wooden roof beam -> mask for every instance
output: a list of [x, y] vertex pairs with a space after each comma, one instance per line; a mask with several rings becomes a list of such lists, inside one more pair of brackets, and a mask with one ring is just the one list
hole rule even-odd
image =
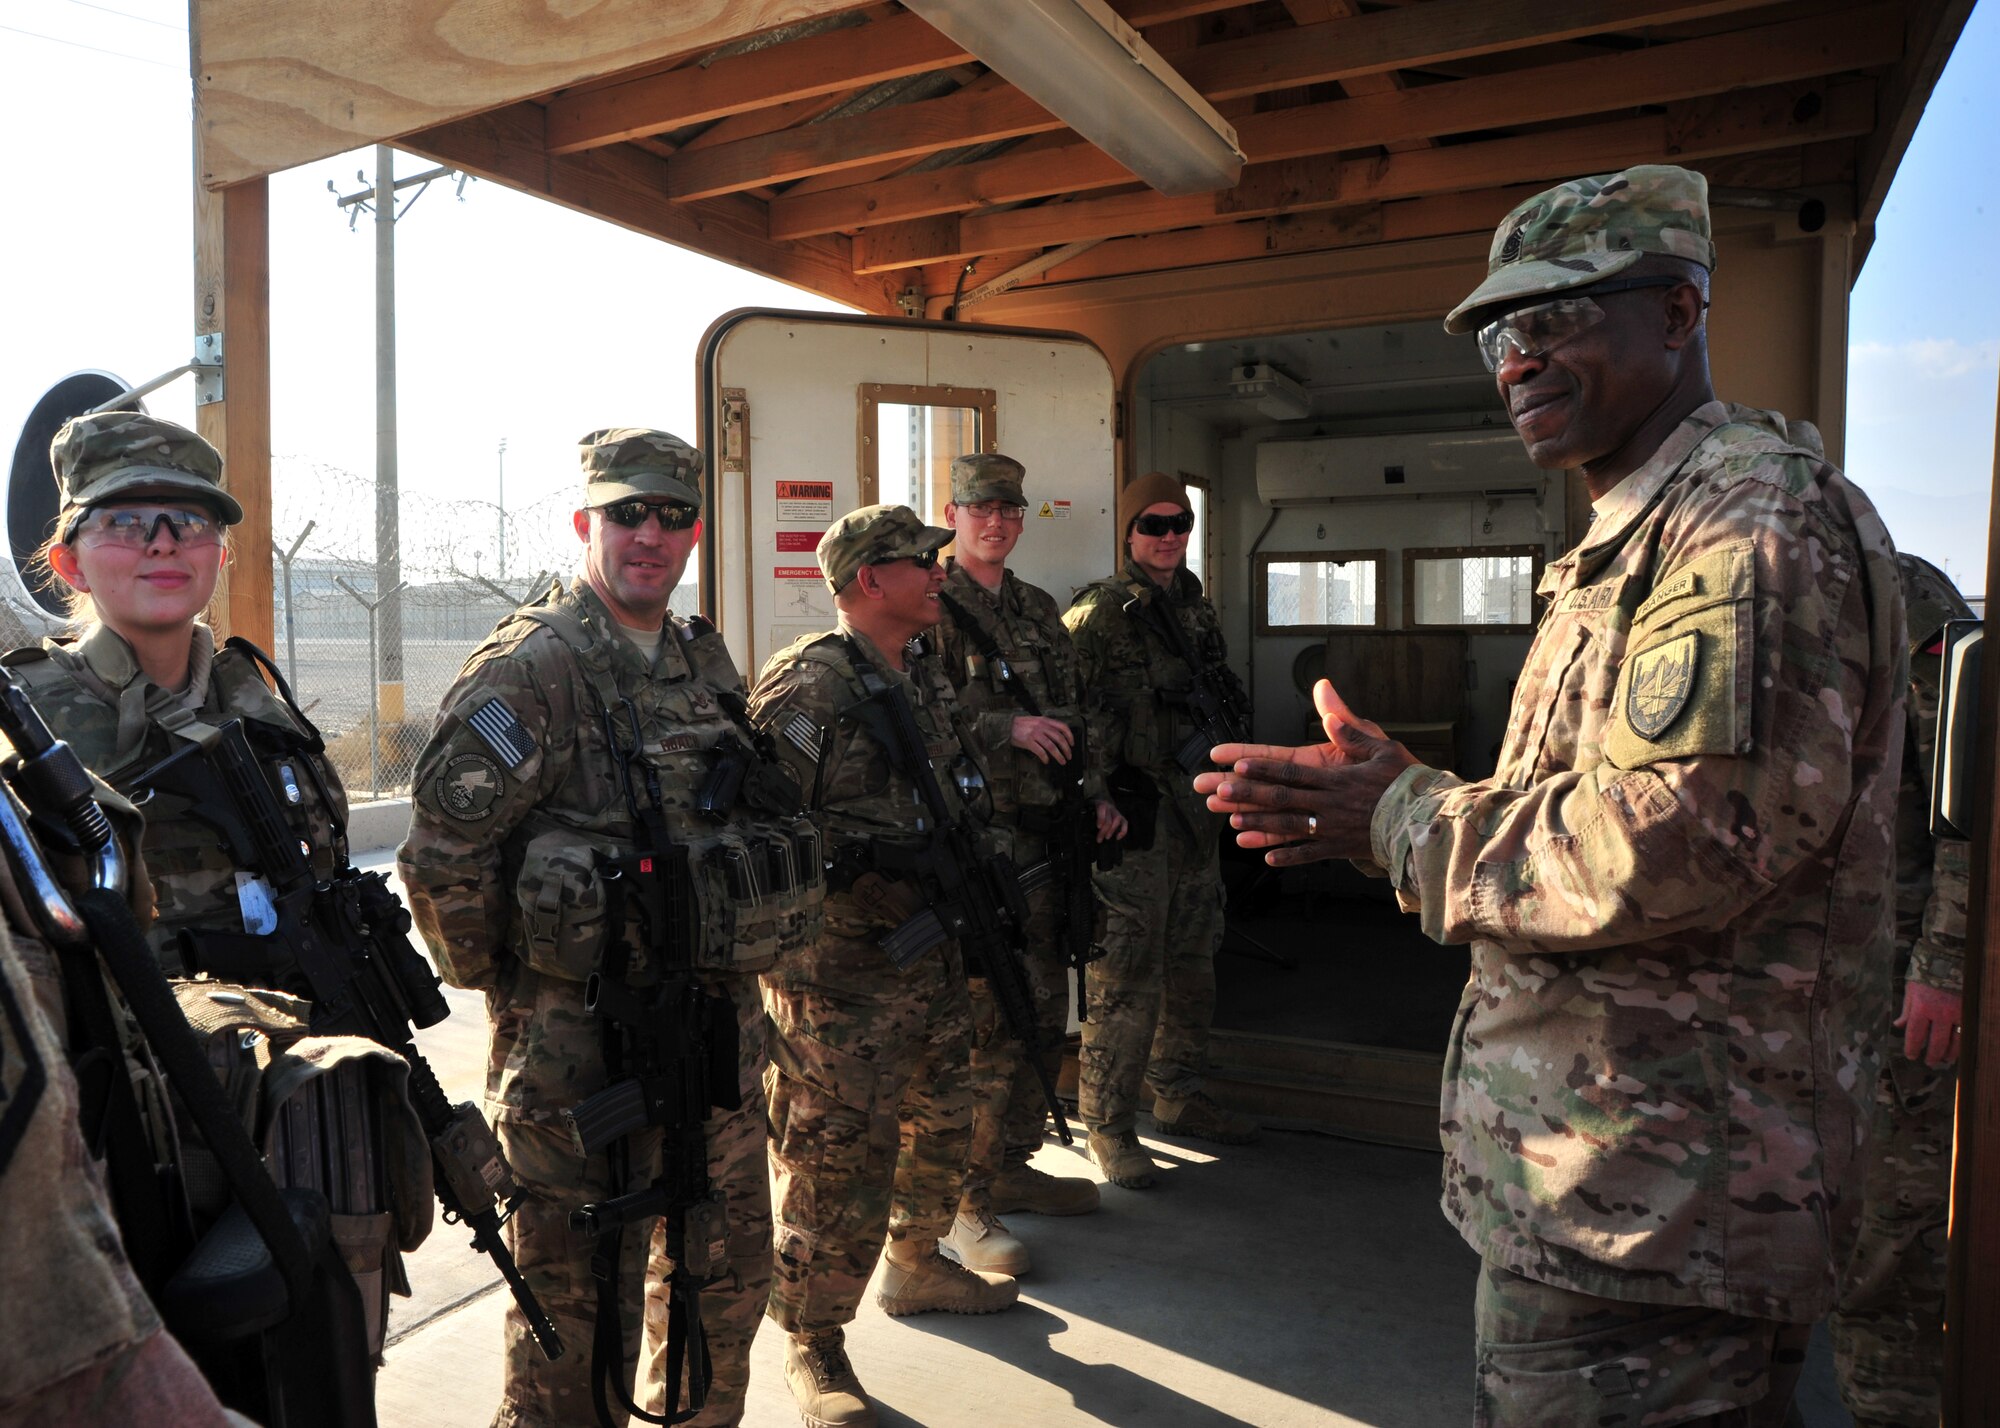
[[1013, 86], [997, 82], [991, 86], [976, 84], [940, 98], [889, 107], [677, 156], [669, 171], [669, 195], [681, 200], [709, 197], [840, 169], [868, 165], [886, 160], [919, 157], [938, 150], [1051, 131], [1066, 126]]
[[879, 314], [896, 313], [895, 282], [856, 274], [846, 238], [797, 243], [775, 243], [765, 236], [761, 203], [737, 197], [690, 204], [672, 202], [664, 195], [668, 162], [629, 144], [567, 156], [552, 156], [545, 151], [544, 108], [529, 101], [463, 119], [401, 138], [398, 146], [648, 235]]
[[189, 11], [202, 184], [217, 187], [447, 123], [455, 119], [693, 51], [703, 51], [784, 24], [861, 7], [874, 0], [734, 0], [729, 4], [661, 4], [654, 0], [611, 0], [594, 4], [522, 4], [517, 0], [455, 0], [449, 4], [272, 3], [268, 0], [191, 0]]
[[1648, 162], [1680, 162], [1865, 134], [1874, 121], [1874, 82], [1858, 78], [1767, 87], [1674, 104], [1659, 114], [1364, 160], [1316, 158], [1256, 164], [1246, 170], [1242, 184], [1221, 194], [1173, 198], [1146, 192], [959, 218], [954, 242], [946, 225], [934, 230], [928, 249], [897, 229], [865, 231], [853, 241], [857, 269], [868, 272], [1023, 248], [1050, 247], [1087, 238], [1117, 238], [1394, 199], [1560, 179]]
[[809, 99], [964, 63], [974, 58], [914, 14], [905, 13], [713, 61], [588, 90], [556, 94], [548, 103], [549, 152], [564, 155], [794, 101]]
[[[1547, 122], [1650, 103], [1665, 103], [1762, 83], [1815, 77], [1891, 60], [1900, 47], [1900, 20], [1894, 4], [1882, 4], [1813, 21], [1802, 21], [1475, 79], [1245, 116], [1235, 121], [1240, 143], [1252, 164], [1386, 145], [1397, 140], [1499, 127]], [[1091, 146], [1081, 143], [1032, 157], [1006, 155], [982, 163], [889, 179], [867, 187], [879, 193], [909, 193], [916, 217], [934, 217], [947, 197], [951, 208], [993, 205], [1130, 182], [1126, 171]], [[818, 228], [848, 192], [832, 190], [795, 201], [783, 196], [771, 202], [772, 237], [798, 236], [799, 226]], [[854, 227], [892, 221], [896, 208], [879, 200]], [[823, 215], [803, 225], [794, 220], [800, 211]]]

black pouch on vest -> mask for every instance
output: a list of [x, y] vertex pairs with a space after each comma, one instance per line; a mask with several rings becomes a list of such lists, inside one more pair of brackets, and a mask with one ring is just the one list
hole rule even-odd
[[1127, 764], [1114, 769], [1106, 780], [1107, 788], [1119, 810], [1127, 820], [1128, 830], [1123, 842], [1126, 850], [1143, 852], [1153, 848], [1157, 829], [1161, 793], [1153, 779], [1141, 769]]

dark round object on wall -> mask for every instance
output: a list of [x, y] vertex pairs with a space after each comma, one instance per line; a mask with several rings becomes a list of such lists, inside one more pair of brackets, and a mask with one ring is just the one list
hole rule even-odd
[[[10, 559], [25, 588], [37, 604], [54, 616], [65, 614], [60, 601], [33, 578], [28, 561], [50, 533], [59, 509], [59, 493], [49, 459], [49, 445], [63, 423], [129, 390], [129, 384], [104, 371], [86, 370], [66, 376], [50, 387], [29, 413], [15, 446], [7, 494], [7, 523]], [[143, 403], [135, 398], [130, 408], [144, 411]]]

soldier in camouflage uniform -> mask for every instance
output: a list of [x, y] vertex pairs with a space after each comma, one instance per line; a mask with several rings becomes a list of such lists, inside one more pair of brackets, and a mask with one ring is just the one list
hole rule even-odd
[[[944, 516], [958, 537], [940, 598], [947, 614], [938, 627], [939, 658], [969, 724], [977, 731], [993, 804], [992, 832], [1017, 867], [1028, 867], [1048, 856], [1045, 838], [1061, 795], [1053, 776], [1072, 758], [1083, 723], [1080, 662], [1053, 598], [1008, 570], [1005, 563], [1022, 533], [1026, 510], [1020, 462], [995, 452], [957, 457], [951, 466], [952, 497]], [[1043, 1139], [1047, 1115], [1037, 1077], [1006, 1027], [984, 977], [971, 980], [975, 1036], [972, 1058], [975, 1109], [972, 1149], [957, 1219], [945, 1246], [968, 1266], [1019, 1275], [1028, 1269], [1028, 1250], [996, 1217], [1009, 1210], [1065, 1215], [1095, 1210], [1100, 1195], [1090, 1179], [1051, 1176], [1028, 1163]], [[1070, 1002], [1059, 946], [1060, 890], [1046, 885], [1027, 896], [1031, 919], [1024, 959], [1050, 1084], [1057, 1079]], [[1125, 823], [1103, 791], [1101, 769], [1093, 762], [1084, 775], [1084, 789], [1095, 800], [1098, 838], [1121, 838]]]
[[[87, 414], [65, 423], [51, 443], [51, 463], [64, 500], [44, 560], [84, 626], [74, 639], [53, 639], [3, 657], [49, 723], [92, 771], [123, 793], [135, 792], [155, 763], [238, 720], [316, 874], [328, 876], [347, 863], [345, 795], [316, 728], [266, 680], [277, 677], [267, 655], [239, 637], [220, 647], [201, 620], [225, 558], [223, 528], [242, 519], [241, 507], [223, 486], [221, 455], [199, 435], [164, 419], [128, 411]], [[285, 1184], [312, 1185], [327, 1193], [334, 1212], [334, 1236], [361, 1292], [370, 1349], [382, 1349], [389, 1294], [410, 1292], [400, 1256], [421, 1244], [432, 1224], [430, 1161], [404, 1090], [408, 1069], [394, 1053], [352, 1037], [297, 1044], [303, 1029], [288, 1018], [289, 1064], [265, 1080], [258, 1128]], [[151, 791], [145, 801], [144, 857], [157, 914], [148, 938], [168, 977], [184, 979], [201, 970], [185, 964], [178, 933], [267, 933], [273, 924], [267, 884], [236, 864], [229, 849], [184, 797]], [[338, 1150], [286, 1142], [297, 1117], [274, 1114], [279, 1093], [296, 1094], [303, 1119], [320, 1120], [319, 1103], [359, 1097], [369, 1109]], [[181, 1145], [197, 1219], [204, 1222], [224, 1209], [224, 1187], [204, 1146]], [[377, 1173], [335, 1174], [329, 1162], [366, 1156]], [[272, 981], [232, 967], [228, 975], [263, 987]], [[386, 1178], [387, 1194], [354, 1189]]]
[[[416, 923], [452, 984], [485, 990], [491, 1023], [487, 1096], [506, 1155], [530, 1198], [508, 1224], [513, 1255], [569, 1350], [559, 1362], [547, 1362], [515, 1307], [506, 1315], [504, 1394], [495, 1425], [592, 1424], [593, 1329], [601, 1312], [619, 1317], [620, 1369], [639, 1350], [642, 1295], [645, 1337], [639, 1397], [650, 1413], [687, 1400], [682, 1382], [669, 1383], [668, 1278], [663, 1221], [641, 1221], [623, 1238], [611, 1303], [599, 1299], [591, 1241], [569, 1227], [571, 1211], [650, 1184], [660, 1172], [661, 1133], [655, 1126], [625, 1136], [622, 1184], [607, 1151], [584, 1157], [561, 1115], [607, 1085], [605, 1025], [585, 1010], [585, 980], [601, 969], [643, 993], [659, 976], [634, 917], [615, 927], [601, 859], [650, 851], [656, 833], [688, 849], [700, 926], [692, 960], [707, 991], [727, 1002], [738, 1027], [737, 1110], [712, 1109], [703, 1124], [710, 1182], [726, 1197], [728, 1270], [701, 1294], [701, 1316], [714, 1371], [698, 1424], [738, 1423], [746, 1394], [750, 1350], [770, 1281], [770, 1227], [761, 1094], [766, 1038], [755, 974], [815, 930], [820, 892], [817, 847], [791, 784], [788, 807], [750, 802], [698, 814], [695, 801], [724, 757], [750, 747], [741, 680], [719, 635], [704, 619], [671, 616], [667, 605], [699, 533], [701, 454], [665, 431], [619, 427], [582, 438], [583, 506], [572, 519], [585, 550], [579, 575], [508, 617], [466, 662], [413, 773], [414, 824], [398, 859]], [[771, 871], [784, 861], [810, 865], [783, 879]], [[611, 1376], [617, 1392], [630, 1391], [623, 1371]], [[739, 879], [745, 859], [763, 871]]]
[[[249, 1421], [225, 1409], [182, 1347], [166, 1332], [123, 1249], [99, 1167], [78, 1133], [79, 1087], [65, 1051], [60, 981], [49, 949], [23, 929], [19, 942], [0, 924], [0, 1107], [0, 1293], [0, 1302], [34, 1306], [31, 1313], [10, 1313], [8, 1333], [0, 1336], [0, 1426], [12, 1428], [81, 1428], [107, 1422], [162, 1422], [194, 1428], [235, 1428]], [[11, 863], [0, 857], [1, 907], [22, 902]]]
[[1274, 864], [1346, 855], [1378, 864], [1435, 941], [1472, 944], [1471, 973], [1447, 1053], [1442, 1109], [1445, 1211], [1484, 1260], [1476, 1303], [1477, 1421], [1484, 1425], [1690, 1423], [1772, 1426], [1785, 1420], [1812, 1323], [1831, 1309], [1858, 1223], [1864, 1166], [1857, 1161], [1888, 1011], [1894, 845], [1907, 671], [1902, 600], [1889, 536], [1867, 498], [1825, 459], [1809, 426], [1713, 399], [1702, 323], [1713, 252], [1702, 176], [1653, 166], [1566, 183], [1517, 207], [1494, 235], [1487, 279], [1447, 320], [1450, 331], [1473, 331], [1530, 457], [1543, 469], [1582, 468], [1596, 514], [1581, 544], [1547, 568], [1545, 614], [1521, 675], [1496, 773], [1476, 783], [1422, 765], [1320, 686], [1316, 694], [1332, 743], [1315, 749], [1225, 748], [1197, 785]]
[[1930, 836], [1930, 786], [1942, 677], [1940, 632], [1946, 620], [1972, 618], [1971, 609], [1947, 576], [1928, 562], [1906, 553], [1897, 556], [1909, 621], [1910, 699], [1898, 824], [1896, 915], [1897, 1039], [1885, 1047], [1877, 1089], [1859, 1236], [1830, 1322], [1842, 1395], [1859, 1428], [1931, 1428], [1939, 1421], [1947, 1239], [1970, 854], [1969, 842]]
[[925, 526], [908, 507], [870, 506], [848, 514], [824, 534], [816, 553], [840, 615], [837, 629], [801, 640], [770, 658], [757, 683], [751, 710], [810, 789], [831, 864], [823, 933], [815, 945], [765, 974], [766, 1005], [774, 1027], [768, 1087], [771, 1151], [776, 1182], [775, 1277], [769, 1313], [788, 1335], [786, 1374], [809, 1428], [859, 1428], [877, 1419], [844, 1352], [844, 1331], [888, 1242], [877, 1302], [890, 1314], [994, 1312], [1015, 1302], [1016, 1282], [1002, 1274], [970, 1270], [939, 1254], [938, 1243], [953, 1227], [971, 1137], [970, 1010], [961, 948], [947, 939], [899, 969], [878, 940], [925, 909], [917, 883], [895, 871], [893, 853], [929, 848], [930, 813], [897, 758], [849, 711], [874, 694], [899, 687], [911, 703], [935, 773], [957, 815], [957, 780], [984, 777], [963, 741], [949, 685], [935, 662], [910, 644], [940, 619], [938, 551], [953, 532]]
[[1226, 667], [1226, 650], [1216, 610], [1184, 562], [1194, 516], [1183, 484], [1156, 471], [1123, 488], [1116, 509], [1130, 558], [1118, 575], [1085, 586], [1064, 618], [1081, 659], [1091, 723], [1112, 776], [1112, 794], [1132, 828], [1120, 866], [1094, 875], [1106, 922], [1085, 977], [1089, 1019], [1083, 1023], [1078, 1112], [1089, 1131], [1089, 1150], [1108, 1180], [1131, 1189], [1152, 1186], [1156, 1169], [1135, 1131], [1142, 1084], [1151, 1090], [1160, 1131], [1238, 1145], [1254, 1138], [1254, 1124], [1218, 1105], [1203, 1087], [1215, 995], [1214, 959], [1223, 935], [1223, 895], [1218, 852], [1220, 825], [1194, 793], [1175, 755], [1195, 729], [1182, 698], [1197, 673], [1140, 612], [1143, 605], [1157, 605], [1182, 626], [1204, 667]]

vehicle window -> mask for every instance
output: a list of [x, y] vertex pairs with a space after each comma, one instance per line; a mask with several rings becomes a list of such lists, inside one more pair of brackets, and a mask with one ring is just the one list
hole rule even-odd
[[1477, 628], [1491, 630], [1527, 631], [1533, 629], [1533, 594], [1541, 573], [1542, 551], [1538, 545], [1417, 549], [1404, 551], [1404, 624], [1410, 628]]
[[1387, 552], [1380, 550], [1259, 553], [1257, 560], [1259, 634], [1324, 632], [1352, 628], [1380, 628], [1386, 623], [1382, 584]]
[[908, 504], [926, 523], [941, 524], [950, 493], [950, 464], [957, 456], [993, 448], [994, 394], [990, 389], [903, 386], [872, 383], [861, 386], [861, 503]]

